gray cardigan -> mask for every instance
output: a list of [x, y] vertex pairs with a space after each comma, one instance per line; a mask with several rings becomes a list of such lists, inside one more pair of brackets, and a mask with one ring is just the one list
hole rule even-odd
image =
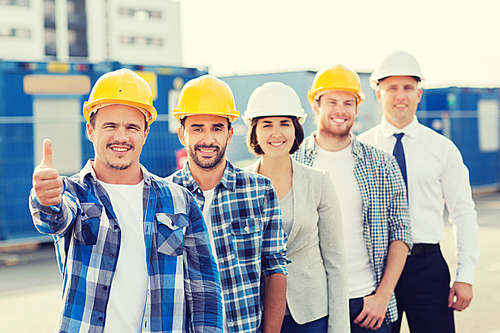
[[[347, 266], [344, 245], [342, 220], [339, 202], [328, 172], [309, 167], [292, 160], [293, 179], [294, 219], [287, 243], [287, 256], [293, 261], [288, 265], [287, 288], [287, 304], [291, 315], [297, 323], [302, 324], [316, 320], [329, 314], [328, 327], [328, 332], [339, 332], [346, 333], [350, 332], [349, 317]], [[257, 173], [260, 165], [260, 160], [244, 169]]]

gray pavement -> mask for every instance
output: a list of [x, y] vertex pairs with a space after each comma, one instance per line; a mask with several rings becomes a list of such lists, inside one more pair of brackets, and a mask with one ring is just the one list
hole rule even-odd
[[[35, 247], [6, 252], [0, 252], [0, 333], [46, 333], [53, 332], [57, 321], [61, 300], [61, 290], [62, 280], [55, 261], [54, 249], [52, 244], [45, 244]], [[480, 225], [479, 232], [481, 255], [476, 272], [474, 288], [474, 298], [470, 307], [461, 313], [455, 313], [457, 333], [500, 333], [500, 299], [500, 193], [474, 195], [476, 203]], [[442, 243], [443, 253], [448, 262], [453, 276], [456, 269], [456, 258], [452, 230], [446, 221], [445, 237]], [[408, 333], [407, 327], [403, 326], [402, 333]]]

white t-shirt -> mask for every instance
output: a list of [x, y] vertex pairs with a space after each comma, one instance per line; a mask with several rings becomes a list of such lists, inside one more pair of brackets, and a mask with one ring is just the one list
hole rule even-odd
[[[218, 270], [219, 269], [217, 257], [216, 249], [214, 241], [212, 224], [211, 213], [211, 208], [214, 196], [214, 189], [210, 189], [212, 190], [203, 191], [203, 193], [205, 200], [203, 209], [202, 213], [208, 230], [210, 243], [213, 255], [216, 260]], [[223, 310], [223, 317], [224, 333], [228, 333], [228, 330], [226, 317], [224, 300], [224, 296], [222, 294], [223, 300], [222, 304]]]
[[[108, 303], [104, 332], [129, 332], [133, 333], [140, 332], [143, 317], [148, 285], [148, 275], [146, 261], [146, 250], [143, 227], [143, 181], [136, 185], [121, 185], [109, 184], [99, 181], [109, 195], [113, 209], [116, 215], [121, 232], [120, 248]], [[104, 210], [101, 219], [102, 223], [110, 223]]]
[[317, 156], [312, 167], [328, 171], [338, 197], [342, 211], [344, 236], [348, 268], [349, 296], [352, 299], [366, 296], [372, 293], [375, 289], [376, 284], [375, 275], [369, 259], [367, 247], [364, 241], [363, 232], [362, 200], [358, 184], [354, 174], [354, 166], [355, 162], [352, 153], [352, 144], [342, 150], [337, 152], [329, 152], [316, 145]]

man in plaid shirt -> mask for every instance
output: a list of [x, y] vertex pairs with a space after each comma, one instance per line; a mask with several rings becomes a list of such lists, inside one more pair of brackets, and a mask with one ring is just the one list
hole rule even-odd
[[390, 332], [392, 323], [397, 319], [397, 310], [394, 290], [412, 243], [409, 217], [405, 186], [399, 167], [394, 157], [373, 147], [360, 143], [350, 131], [354, 123], [358, 108], [364, 97], [357, 73], [344, 65], [335, 65], [320, 70], [316, 75], [308, 95], [315, 114], [318, 130], [306, 138], [296, 153], [292, 157], [301, 163], [329, 171], [341, 204], [348, 266], [351, 332]]
[[281, 215], [278, 198], [271, 183], [268, 179], [233, 166], [225, 157], [225, 150], [232, 138], [233, 130], [230, 123], [238, 117], [231, 90], [227, 84], [209, 75], [206, 75], [188, 82], [181, 91], [177, 107], [172, 113], [181, 122], [178, 132], [181, 143], [185, 146], [188, 153], [188, 161], [182, 169], [172, 175], [168, 179], [185, 187], [194, 195], [203, 212], [210, 233], [212, 246], [217, 260], [223, 292], [225, 312], [224, 325], [224, 332], [252, 333], [259, 332], [279, 332], [284, 315], [286, 302], [286, 275], [285, 236], [281, 223]]
[[208, 234], [200, 211], [192, 195], [185, 189], [149, 173], [139, 163], [139, 157], [152, 123], [158, 114], [152, 105], [152, 94], [147, 82], [131, 71], [123, 69], [103, 75], [95, 84], [84, 108], [84, 115], [87, 120], [87, 132], [94, 145], [95, 159], [89, 160], [80, 173], [70, 177], [60, 177], [52, 162], [52, 146], [50, 140], [45, 140], [43, 160], [33, 173], [33, 188], [29, 201], [35, 227], [42, 233], [53, 234], [60, 271], [63, 275], [63, 303], [56, 332], [222, 332], [222, 304], [220, 284], [215, 260], [210, 251]]

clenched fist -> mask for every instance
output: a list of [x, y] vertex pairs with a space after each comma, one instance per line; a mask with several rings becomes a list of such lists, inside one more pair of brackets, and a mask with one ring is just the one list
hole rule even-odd
[[63, 189], [63, 182], [58, 172], [54, 167], [52, 158], [53, 154], [52, 145], [50, 139], [45, 139], [43, 143], [43, 158], [40, 164], [35, 169], [33, 175], [33, 187], [37, 198], [42, 205], [47, 206], [56, 205], [60, 203]]

